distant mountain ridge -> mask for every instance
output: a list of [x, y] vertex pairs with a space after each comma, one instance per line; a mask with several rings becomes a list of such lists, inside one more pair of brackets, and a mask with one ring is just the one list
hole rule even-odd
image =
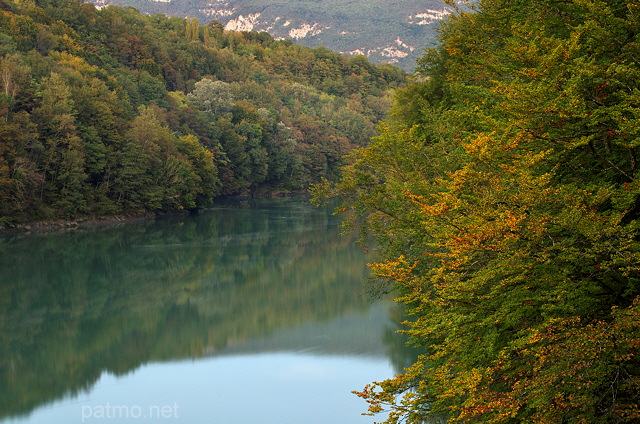
[[276, 38], [287, 38], [309, 47], [324, 46], [331, 50], [351, 55], [363, 54], [375, 63], [392, 63], [411, 72], [415, 66], [415, 61], [436, 39], [437, 28], [441, 19], [453, 12], [453, 8], [441, 0], [240, 0], [91, 0], [99, 7], [111, 4], [132, 6], [147, 14], [161, 13], [172, 16], [191, 16], [203, 23], [218, 21], [225, 25], [225, 29], [241, 31], [266, 31]]

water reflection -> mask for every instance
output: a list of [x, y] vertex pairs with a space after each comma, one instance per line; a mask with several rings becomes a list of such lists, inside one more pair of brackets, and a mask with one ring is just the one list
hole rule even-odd
[[[206, 365], [213, 361], [239, 360], [251, 354], [255, 360], [241, 367], [273, 366], [280, 361], [291, 363], [290, 353], [357, 357], [361, 364], [368, 358], [383, 358], [390, 354], [399, 366], [403, 361], [403, 339], [392, 337], [387, 302], [373, 304], [362, 292], [361, 282], [366, 278], [366, 255], [349, 239], [339, 236], [338, 222], [325, 210], [317, 209], [298, 199], [233, 202], [198, 215], [86, 229], [0, 239], [0, 394], [0, 418], [28, 414], [40, 405], [59, 399], [91, 399], [106, 379], [125, 376], [136, 379], [155, 364], [164, 364], [163, 372], [187, 358], [211, 358], [176, 367], [176, 374], [193, 380], [206, 373]], [[237, 373], [224, 378], [224, 386], [241, 381]], [[389, 376], [376, 375], [365, 378], [363, 383]], [[254, 384], [270, 384], [257, 378]], [[173, 398], [189, 390], [172, 393]]]

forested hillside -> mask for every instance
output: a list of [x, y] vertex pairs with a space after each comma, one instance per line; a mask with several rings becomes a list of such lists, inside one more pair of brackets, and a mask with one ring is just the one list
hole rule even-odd
[[332, 50], [352, 55], [357, 54], [366, 55], [373, 63], [392, 63], [411, 72], [415, 69], [416, 61], [435, 40], [440, 20], [454, 10], [443, 0], [319, 0], [176, 0], [168, 1], [146, 0], [90, 0], [98, 6], [113, 4], [134, 7], [147, 14], [161, 13], [171, 16], [185, 17], [189, 16], [198, 18], [201, 22], [220, 21], [227, 29], [265, 31], [277, 38], [291, 39], [304, 46], [313, 47], [323, 46]]
[[390, 103], [390, 91], [405, 83], [405, 72], [390, 66], [373, 66], [362, 57], [346, 58], [323, 48], [310, 49], [294, 45], [291, 41], [275, 41], [266, 33], [224, 31], [219, 24], [199, 25], [196, 19], [169, 18], [163, 15], [144, 16], [134, 9], [112, 6], [97, 11], [93, 5], [71, 0], [0, 1], [0, 226], [20, 221], [190, 209], [207, 205], [215, 196], [305, 189], [313, 181], [337, 176], [344, 153], [367, 143]]
[[407, 331], [424, 353], [403, 375], [365, 388], [358, 394], [370, 402], [370, 411], [388, 413], [387, 423], [598, 423], [640, 423], [640, 191], [638, 157], [640, 133], [640, 2], [620, 0], [542, 0], [533, 2], [481, 0], [475, 13], [462, 13], [443, 24], [439, 46], [428, 52], [420, 61], [423, 80], [400, 92], [382, 133], [370, 146], [355, 152], [340, 185], [317, 187], [317, 197], [339, 195], [346, 200], [341, 209], [354, 211], [352, 220], [376, 235], [382, 258], [372, 266], [375, 274], [389, 282], [412, 315]]

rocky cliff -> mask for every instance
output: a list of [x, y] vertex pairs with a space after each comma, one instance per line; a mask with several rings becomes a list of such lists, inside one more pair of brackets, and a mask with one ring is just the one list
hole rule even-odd
[[423, 54], [423, 49], [431, 46], [435, 39], [438, 25], [441, 19], [454, 11], [441, 0], [234, 0], [93, 0], [96, 5], [118, 4], [136, 7], [144, 13], [162, 13], [174, 16], [189, 16], [198, 18], [202, 24], [214, 20], [221, 22], [227, 30], [248, 31], [265, 31], [277, 38], [288, 38], [308, 47], [324, 46], [329, 49], [351, 55], [366, 55], [373, 63], [393, 63], [409, 71], [414, 70], [415, 60]]

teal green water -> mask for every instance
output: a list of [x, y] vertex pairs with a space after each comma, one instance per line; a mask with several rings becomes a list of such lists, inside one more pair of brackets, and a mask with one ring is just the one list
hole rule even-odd
[[389, 301], [373, 300], [364, 294], [362, 284], [368, 273], [365, 262], [372, 259], [349, 238], [340, 236], [339, 222], [328, 209], [316, 208], [303, 199], [230, 201], [196, 215], [2, 238], [0, 247], [0, 423], [160, 422], [199, 423], [372, 423], [374, 418], [361, 416], [367, 405], [350, 391], [393, 375], [409, 355], [389, 316], [396, 313]]

